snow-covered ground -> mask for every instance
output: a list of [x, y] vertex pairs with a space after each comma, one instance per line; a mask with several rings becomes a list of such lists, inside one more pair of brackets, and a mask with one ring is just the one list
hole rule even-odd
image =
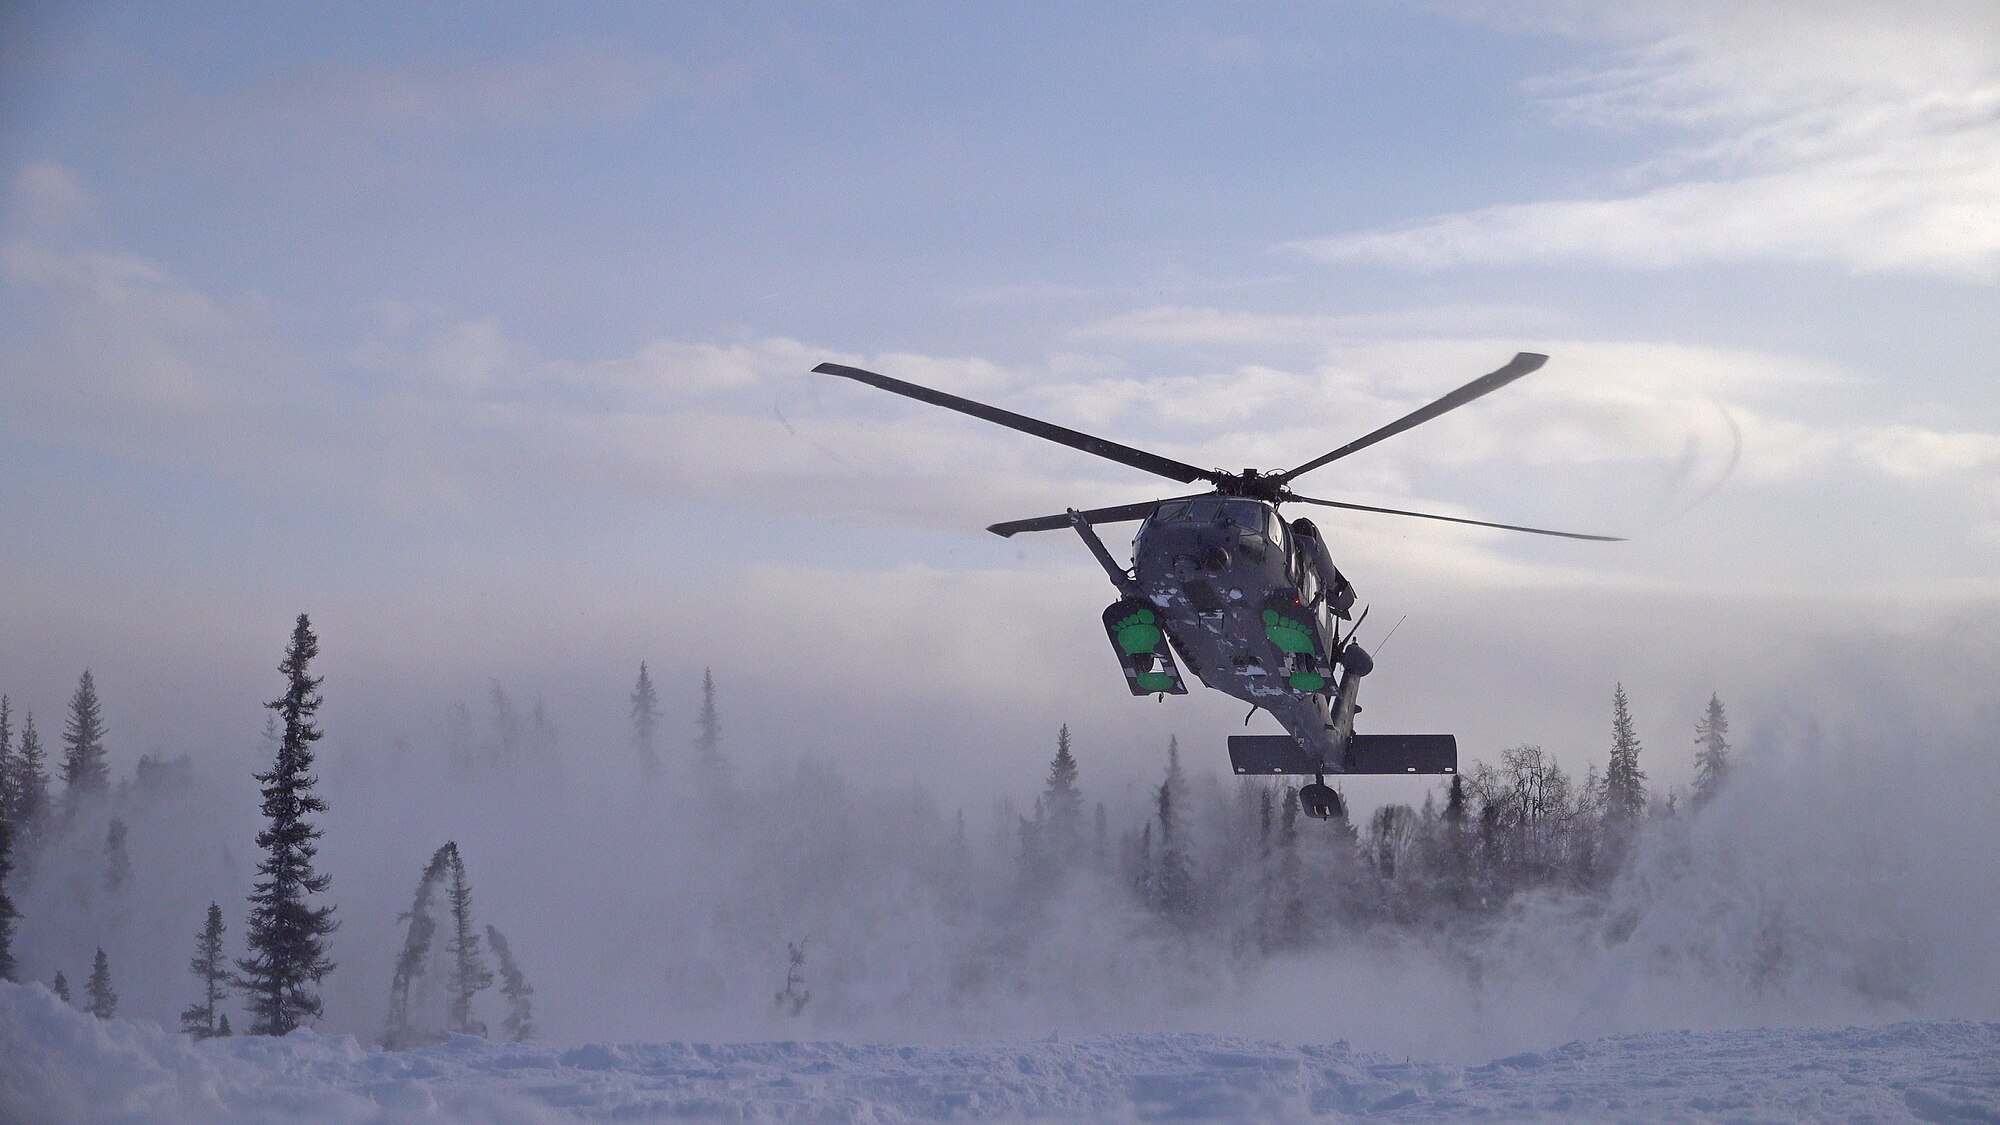
[[64, 1005], [39, 986], [0, 985], [0, 1117], [9, 1122], [538, 1121], [663, 1119], [708, 1121], [1125, 1120], [1491, 1119], [2000, 1122], [2000, 1022], [1909, 1022], [1866, 1028], [1653, 1033], [1582, 1042], [1469, 1067], [1390, 1059], [1336, 1045], [1304, 1047], [1196, 1034], [1105, 1036], [1074, 1041], [938, 1046], [892, 1046], [825, 1043], [502, 1045], [465, 1037], [415, 1052], [386, 1052], [304, 1031], [282, 1040], [237, 1038], [198, 1044], [147, 1022], [93, 1019]]

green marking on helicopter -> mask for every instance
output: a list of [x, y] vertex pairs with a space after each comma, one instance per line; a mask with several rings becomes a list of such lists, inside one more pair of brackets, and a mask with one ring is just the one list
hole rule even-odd
[[1275, 610], [1266, 609], [1262, 616], [1268, 638], [1281, 650], [1288, 653], [1309, 653], [1313, 651], [1313, 639], [1309, 627], [1304, 623], [1281, 615]]
[[1117, 643], [1124, 652], [1134, 655], [1157, 652], [1162, 636], [1155, 614], [1149, 609], [1142, 608], [1131, 615], [1114, 623]]
[[1157, 693], [1171, 691], [1175, 685], [1175, 679], [1172, 674], [1162, 671], [1152, 671], [1139, 674], [1134, 678], [1139, 687], [1150, 693]]
[[1307, 671], [1293, 672], [1289, 678], [1290, 685], [1294, 690], [1302, 692], [1317, 692], [1324, 688], [1326, 683], [1326, 678], [1315, 672]]

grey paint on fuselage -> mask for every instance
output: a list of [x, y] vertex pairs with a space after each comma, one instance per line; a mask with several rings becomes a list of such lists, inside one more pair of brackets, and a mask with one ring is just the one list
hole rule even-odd
[[[1206, 685], [1269, 712], [1308, 751], [1332, 771], [1339, 768], [1352, 715], [1338, 716], [1336, 696], [1353, 692], [1336, 693], [1335, 624], [1328, 597], [1316, 597], [1322, 582], [1274, 505], [1254, 499], [1215, 497], [1165, 503], [1144, 522], [1134, 541], [1134, 572], [1138, 593], [1159, 609], [1165, 631], [1184, 664]], [[1313, 639], [1310, 653], [1288, 653], [1272, 639], [1264, 613], [1275, 606], [1293, 621], [1309, 622]], [[1291, 675], [1303, 670], [1322, 678], [1318, 691], [1294, 688]]]

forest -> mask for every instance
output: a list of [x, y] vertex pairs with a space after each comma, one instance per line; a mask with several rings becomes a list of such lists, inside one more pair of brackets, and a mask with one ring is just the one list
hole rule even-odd
[[[1688, 719], [1683, 745], [1643, 748], [1623, 684], [1610, 687], [1600, 759], [1577, 776], [1541, 746], [1518, 745], [1350, 823], [1305, 820], [1287, 783], [1189, 771], [1171, 739], [1145, 788], [1093, 789], [1089, 754], [1063, 726], [1022, 756], [1048, 762], [1041, 784], [973, 809], [944, 807], [918, 787], [859, 789], [835, 762], [731, 744], [717, 677], [701, 672], [698, 708], [676, 722], [645, 663], [630, 690], [626, 745], [587, 751], [610, 769], [580, 770], [548, 705], [520, 702], [497, 682], [480, 705], [454, 704], [432, 724], [434, 742], [316, 763], [317, 639], [302, 615], [284, 652], [258, 771], [246, 780], [183, 757], [140, 756], [130, 776], [112, 778], [107, 724], [91, 673], [82, 673], [52, 739], [27, 705], [0, 698], [0, 807], [5, 813], [0, 971], [71, 995], [82, 1008], [176, 1024], [195, 1037], [316, 1026], [396, 1049], [466, 1033], [504, 1039], [640, 1036], [1001, 1035], [1188, 1024], [1462, 1046], [1483, 1035], [1523, 1035], [1577, 1012], [1533, 999], [1568, 959], [1640, 956], [1639, 978], [1691, 971], [1713, 1002], [1914, 1004], [1926, 980], [1911, 939], [1826, 920], [1810, 896], [1772, 891], [1731, 833], [1760, 820], [1729, 812], [1740, 770], [1721, 698]], [[1694, 784], [1683, 792], [1649, 785], [1645, 766], [1667, 753], [1692, 757]], [[1388, 999], [1465, 1007], [1458, 1023], [1369, 1010]], [[1676, 900], [1674, 930], [1662, 934], [1661, 905]]]

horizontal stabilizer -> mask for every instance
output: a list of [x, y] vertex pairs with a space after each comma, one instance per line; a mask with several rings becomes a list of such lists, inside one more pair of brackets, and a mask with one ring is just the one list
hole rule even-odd
[[1297, 740], [1288, 735], [1241, 735], [1228, 737], [1228, 747], [1234, 773], [1246, 775], [1311, 775], [1324, 772], [1317, 759], [1302, 747]]
[[1456, 774], [1456, 741], [1453, 735], [1354, 735], [1348, 747], [1346, 774]]
[[1355, 735], [1350, 740], [1344, 769], [1325, 769], [1308, 750], [1290, 735], [1241, 735], [1228, 738], [1228, 747], [1234, 772], [1240, 775], [1290, 775], [1339, 774], [1378, 775], [1417, 774], [1451, 774], [1456, 772], [1456, 740], [1452, 735]]

